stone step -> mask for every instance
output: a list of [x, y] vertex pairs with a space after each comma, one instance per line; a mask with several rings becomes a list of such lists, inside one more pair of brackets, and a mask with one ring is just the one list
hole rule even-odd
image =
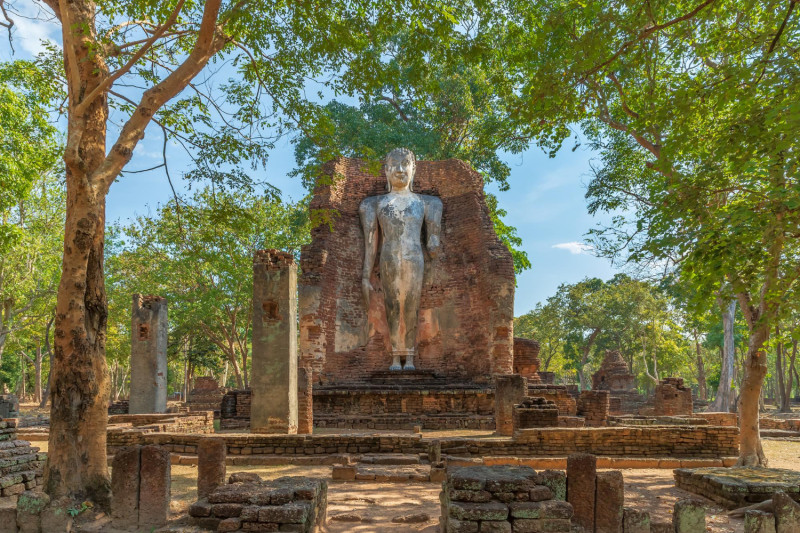
[[419, 455], [407, 454], [368, 454], [361, 456], [358, 462], [364, 464], [387, 465], [417, 465], [421, 463]]
[[[427, 465], [373, 465], [358, 464], [354, 465], [334, 466], [332, 470], [332, 480], [337, 481], [353, 481], [362, 482], [391, 483], [428, 482], [440, 482], [441, 478], [436, 476], [432, 479], [432, 468]], [[438, 472], [444, 469], [434, 469]]]

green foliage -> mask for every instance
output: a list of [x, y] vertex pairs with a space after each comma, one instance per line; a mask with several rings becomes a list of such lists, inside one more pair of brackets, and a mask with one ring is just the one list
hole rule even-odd
[[26, 61], [0, 63], [0, 177], [0, 255], [22, 237], [20, 225], [10, 222], [11, 210], [28, 197], [35, 181], [45, 174], [53, 171], [58, 165], [61, 147], [56, 127], [50, 122], [49, 105], [58, 95], [56, 87], [33, 62]]
[[169, 354], [172, 360], [186, 360], [193, 367], [219, 372], [226, 362], [232, 366], [239, 387], [245, 387], [252, 318], [252, 263], [255, 250], [273, 248], [297, 253], [308, 238], [308, 221], [304, 204], [288, 205], [269, 195], [258, 195], [248, 192], [221, 191], [208, 187], [195, 192], [190, 199], [162, 206], [155, 216], [141, 216], [127, 226], [114, 228], [112, 245], [106, 248], [106, 273], [109, 298], [109, 356], [124, 360], [129, 351], [131, 295], [135, 293], [157, 294], [168, 299], [171, 328]]

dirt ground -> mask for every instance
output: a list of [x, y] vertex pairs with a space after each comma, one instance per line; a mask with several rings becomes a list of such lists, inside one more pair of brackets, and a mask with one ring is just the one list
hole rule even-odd
[[[265, 467], [227, 467], [228, 474], [245, 471], [257, 473], [267, 480], [289, 475], [320, 477], [329, 479], [328, 506], [328, 531], [332, 533], [415, 532], [434, 533], [438, 531], [440, 485], [433, 483], [388, 483], [330, 482], [331, 466], [288, 466]], [[685, 497], [703, 498], [674, 487], [672, 470], [650, 469], [624, 469], [626, 506], [649, 511], [654, 522], [669, 522], [675, 500]], [[190, 533], [202, 531], [188, 524], [187, 511], [196, 498], [196, 466], [176, 466], [172, 467], [172, 519], [168, 527], [160, 531], [179, 533]], [[800, 470], [800, 443], [766, 439], [762, 442], [771, 467]], [[729, 518], [724, 509], [707, 500], [708, 505], [707, 520], [707, 533], [743, 533], [743, 520]], [[113, 533], [105, 516], [98, 516], [90, 523], [82, 523], [79, 531]], [[396, 523], [393, 519], [411, 516], [422, 521], [418, 523]], [[41, 446], [46, 452], [46, 443], [35, 443]]]

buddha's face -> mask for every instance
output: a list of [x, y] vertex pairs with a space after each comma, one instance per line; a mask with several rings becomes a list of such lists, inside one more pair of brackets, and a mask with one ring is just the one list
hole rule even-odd
[[386, 158], [386, 177], [392, 191], [398, 191], [410, 189], [412, 183], [414, 178], [415, 166], [413, 155], [409, 153], [403, 154], [394, 154]]

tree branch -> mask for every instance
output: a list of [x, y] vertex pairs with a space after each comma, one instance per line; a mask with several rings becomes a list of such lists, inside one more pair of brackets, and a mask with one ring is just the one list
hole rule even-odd
[[648, 37], [654, 33], [662, 30], [679, 23], [690, 19], [697, 15], [703, 9], [717, 0], [705, 0], [691, 11], [679, 17], [673, 19], [663, 24], [650, 26], [640, 31], [636, 37], [626, 42], [609, 58], [600, 64], [592, 68], [584, 74], [584, 78], [591, 76], [610, 64], [626, 51], [632, 45]]
[[76, 115], [80, 115], [85, 111], [95, 98], [107, 91], [113, 84], [116, 80], [129, 71], [165, 32], [170, 27], [175, 23], [184, 4], [185, 0], [179, 0], [176, 6], [165, 23], [157, 28], [152, 35], [133, 55], [122, 67], [106, 78], [99, 84], [76, 106], [75, 111]]

